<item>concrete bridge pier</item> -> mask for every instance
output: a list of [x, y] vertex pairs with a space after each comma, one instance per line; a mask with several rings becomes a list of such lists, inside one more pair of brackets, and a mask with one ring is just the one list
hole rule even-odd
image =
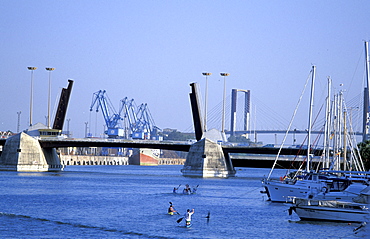
[[221, 177], [226, 178], [235, 176], [236, 172], [228, 155], [225, 157], [221, 146], [209, 139], [204, 138], [199, 141], [195, 143], [191, 146], [183, 168], [181, 171], [183, 176], [196, 177]]
[[34, 138], [23, 132], [22, 132], [7, 139], [3, 148], [3, 151], [0, 157], [0, 170], [11, 171], [34, 171], [38, 172], [51, 171], [59, 171], [63, 170], [64, 166], [60, 163], [60, 159], [57, 153], [55, 148], [49, 148], [43, 149], [40, 145], [38, 140]]

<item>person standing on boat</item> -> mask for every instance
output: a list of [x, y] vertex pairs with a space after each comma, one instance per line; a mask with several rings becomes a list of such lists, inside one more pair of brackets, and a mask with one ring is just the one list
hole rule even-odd
[[184, 216], [186, 223], [186, 224], [188, 227], [191, 223], [191, 218], [194, 213], [194, 209], [193, 208], [191, 212], [190, 209], [187, 209], [187, 211]]

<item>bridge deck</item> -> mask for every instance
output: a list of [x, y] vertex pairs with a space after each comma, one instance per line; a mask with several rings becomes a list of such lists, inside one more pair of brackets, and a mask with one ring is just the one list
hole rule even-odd
[[[163, 141], [141, 140], [110, 139], [95, 139], [85, 138], [79, 139], [75, 138], [61, 139], [43, 138], [45, 139], [39, 139], [40, 144], [42, 148], [54, 148], [77, 147], [111, 147], [134, 148], [144, 148], [163, 149], [188, 152], [190, 148], [191, 144], [186, 142], [176, 141]], [[234, 153], [241, 153], [264, 154], [278, 154], [280, 148], [258, 147], [234, 146], [226, 145], [222, 145], [223, 150], [225, 154]], [[280, 154], [283, 155], [306, 155], [307, 153], [306, 149], [288, 148], [282, 148]], [[322, 154], [322, 150], [314, 150], [313, 154], [317, 156]], [[5, 145], [5, 139], [0, 139], [0, 145]]]
[[42, 148], [54, 148], [77, 147], [111, 147], [134, 148], [144, 148], [165, 149], [179, 151], [189, 151], [191, 145], [185, 142], [160, 141], [144, 140], [135, 140], [113, 139], [40, 139], [39, 141]]
[[[55, 148], [78, 147], [108, 147], [131, 148], [143, 148], [162, 149], [188, 152], [191, 146], [188, 142], [170, 141], [133, 140], [115, 139], [92, 139], [88, 138], [78, 139], [71, 138], [65, 139], [46, 138], [38, 140], [42, 148]], [[275, 159], [273, 155], [277, 155], [279, 152], [279, 148], [261, 147], [252, 147], [240, 146], [222, 145], [223, 151], [226, 157], [230, 157], [232, 162], [235, 167], [262, 167], [271, 168]], [[280, 153], [284, 158], [284, 155], [301, 155], [298, 157], [304, 157], [307, 153], [306, 149], [288, 148], [282, 148]], [[279, 165], [283, 168], [288, 168], [292, 161], [290, 157], [289, 160], [283, 160], [279, 161]], [[313, 155], [318, 156], [322, 155], [322, 150], [314, 150]], [[301, 164], [304, 159], [300, 158], [294, 163]], [[4, 145], [6, 140], [4, 139], [0, 139], [0, 145]], [[258, 155], [257, 159], [251, 155]]]

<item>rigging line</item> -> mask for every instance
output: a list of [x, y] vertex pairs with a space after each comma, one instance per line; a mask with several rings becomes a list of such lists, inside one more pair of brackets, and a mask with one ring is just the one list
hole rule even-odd
[[350, 90], [355, 77], [355, 75], [357, 71], [359, 65], [362, 57], [363, 57], [364, 50], [362, 49], [361, 48], [361, 52], [356, 65], [355, 70], [353, 73], [348, 89], [348, 93], [349, 91]]
[[[307, 150], [311, 149], [312, 148], [316, 148], [322, 135], [323, 134], [318, 134], [315, 139]], [[324, 104], [322, 104], [315, 118], [310, 127], [313, 128], [316, 123], [321, 112], [324, 106]], [[299, 170], [303, 167], [305, 162], [306, 162], [307, 158], [307, 156], [303, 162], [302, 160], [301, 166], [300, 164]], [[308, 135], [307, 134], [304, 140], [304, 143], [302, 143], [300, 150], [301, 150], [303, 145], [307, 139], [308, 139]], [[323, 131], [324, 125], [322, 125], [319, 130], [321, 132]], [[298, 155], [298, 152], [293, 161], [294, 162]], [[291, 164], [289, 170], [288, 168], [288, 172], [293, 165], [294, 164]], [[298, 171], [297, 172], [298, 174]]]
[[307, 78], [304, 87], [300, 96], [293, 114], [289, 124], [288, 129], [287, 129], [280, 147], [275, 159], [272, 169], [271, 169], [267, 178], [268, 181], [270, 179], [273, 170], [276, 165], [278, 159], [284, 144], [291, 126], [295, 117], [296, 114], [299, 106], [303, 97], [304, 93], [309, 81], [310, 77], [310, 75], [314, 73], [312, 69], [310, 72], [310, 73]]
[[357, 131], [361, 131], [360, 127], [362, 126], [362, 116], [363, 102], [362, 93], [360, 93], [353, 98], [351, 99], [347, 102], [347, 108], [350, 113], [348, 117], [350, 118], [350, 122], [352, 123], [352, 127], [357, 130], [353, 130], [353, 132]]
[[[317, 137], [314, 142], [316, 143], [314, 144], [316, 149], [322, 136], [324, 131], [325, 126], [322, 126], [321, 130], [320, 131], [321, 133], [317, 135]], [[316, 168], [316, 172], [318, 172], [320, 167], [320, 164], [323, 164], [322, 160], [321, 162], [320, 160], [317, 164]], [[321, 159], [322, 154], [320, 157]]]
[[[289, 170], [292, 168], [293, 164], [297, 158], [304, 144], [306, 144], [306, 140], [308, 139], [308, 134], [307, 134], [304, 139], [303, 143], [302, 143], [300, 148], [298, 152], [295, 156], [290, 167], [287, 171], [286, 174], [288, 174]], [[321, 136], [323, 134], [318, 134], [312, 144], [312, 147], [309, 148], [312, 148], [317, 147], [318, 144]], [[324, 106], [323, 103], [320, 109], [313, 122], [311, 128], [315, 124], [318, 118], [318, 117]], [[303, 167], [305, 162], [306, 162], [307, 158], [307, 156], [304, 161], [303, 160], [299, 168], [300, 170]], [[324, 124], [320, 129], [319, 131], [322, 132], [324, 127]], [[298, 174], [298, 171], [297, 172]]]
[[255, 190], [260, 190], [260, 188], [258, 187], [254, 189], [252, 189], [250, 190], [245, 192], [244, 194], [243, 192], [243, 195], [247, 195], [251, 193], [257, 191]]
[[[352, 149], [353, 148], [357, 150], [351, 150], [358, 153], [358, 155], [353, 155], [357, 158], [359, 158], [359, 160], [356, 160], [355, 164], [356, 164], [357, 168], [358, 167], [361, 167], [362, 170], [359, 171], [364, 171], [364, 167], [362, 159], [361, 154], [359, 154], [359, 150], [357, 140], [356, 142], [356, 138], [354, 134], [353, 125], [350, 119], [349, 122], [349, 129], [350, 131], [347, 137]], [[345, 109], [348, 113], [348, 109], [346, 103], [343, 98], [344, 111]], [[347, 117], [350, 117], [348, 114]], [[358, 166], [357, 165], [357, 164], [361, 164]], [[347, 140], [346, 138], [345, 140]]]

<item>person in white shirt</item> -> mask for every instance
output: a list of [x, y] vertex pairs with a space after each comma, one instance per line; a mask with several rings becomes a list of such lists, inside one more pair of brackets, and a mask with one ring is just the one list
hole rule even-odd
[[191, 217], [194, 213], [194, 209], [193, 208], [191, 212], [190, 209], [187, 209], [187, 211], [184, 216], [185, 217], [186, 225], [190, 225], [191, 223]]

